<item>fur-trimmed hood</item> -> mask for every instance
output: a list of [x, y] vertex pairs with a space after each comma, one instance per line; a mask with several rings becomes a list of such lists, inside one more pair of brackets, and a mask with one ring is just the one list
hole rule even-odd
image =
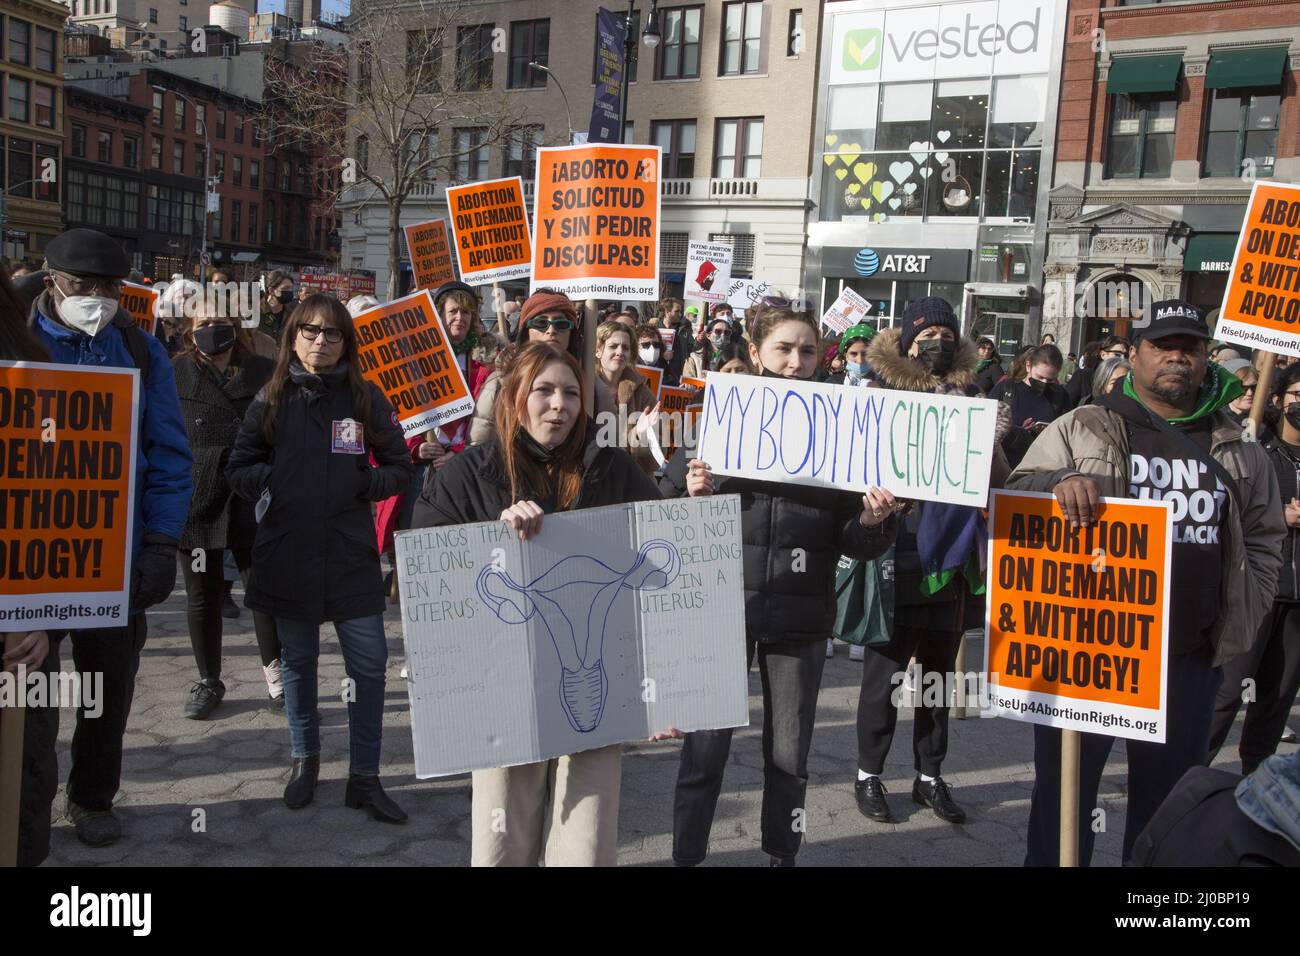
[[952, 393], [966, 393], [974, 383], [979, 361], [978, 347], [968, 339], [959, 338], [953, 368], [944, 376], [938, 376], [919, 362], [900, 354], [901, 329], [893, 328], [880, 331], [869, 341], [866, 359], [883, 386], [893, 389], [943, 394]]

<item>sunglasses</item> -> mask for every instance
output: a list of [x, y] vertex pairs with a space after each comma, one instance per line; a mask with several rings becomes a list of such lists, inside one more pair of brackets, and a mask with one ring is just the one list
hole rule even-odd
[[300, 334], [308, 340], [315, 341], [317, 337], [323, 334], [325, 342], [329, 344], [339, 344], [343, 339], [344, 335], [343, 330], [336, 328], [325, 328], [319, 325], [305, 324], [299, 327]]
[[790, 299], [778, 296], [764, 296], [760, 301], [763, 306], [800, 312], [811, 311], [812, 307], [811, 301], [806, 299]]
[[532, 318], [526, 324], [526, 329], [543, 332], [553, 329], [557, 332], [562, 332], [571, 331], [574, 327], [574, 322], [566, 318], [551, 319], [543, 318]]

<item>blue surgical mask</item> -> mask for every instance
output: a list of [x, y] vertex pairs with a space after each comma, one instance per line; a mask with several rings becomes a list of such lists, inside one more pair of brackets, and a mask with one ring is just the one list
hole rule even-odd
[[845, 370], [847, 375], [859, 378], [865, 377], [868, 373], [869, 368], [866, 363], [845, 362]]

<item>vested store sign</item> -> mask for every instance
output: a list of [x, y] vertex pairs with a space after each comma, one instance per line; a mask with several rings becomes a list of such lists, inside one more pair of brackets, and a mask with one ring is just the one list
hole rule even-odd
[[986, 0], [968, 3], [951, 3], [915, 8], [840, 13], [834, 17], [828, 83], [836, 85], [985, 76], [1045, 73], [1050, 69], [1053, 52], [1061, 46], [1055, 32], [1055, 0]]

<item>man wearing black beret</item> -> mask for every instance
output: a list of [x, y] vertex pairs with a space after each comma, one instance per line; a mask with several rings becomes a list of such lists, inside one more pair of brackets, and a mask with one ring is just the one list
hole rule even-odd
[[46, 247], [44, 289], [32, 305], [28, 323], [58, 364], [140, 370], [140, 430], [137, 444], [129, 616], [124, 626], [70, 632], [76, 669], [82, 673], [103, 673], [102, 713], [93, 720], [80, 708], [71, 748], [72, 764], [68, 781], [68, 815], [82, 841], [91, 846], [108, 846], [120, 839], [121, 827], [111, 808], [120, 783], [123, 742], [141, 650], [147, 636], [144, 610], [168, 598], [175, 584], [178, 540], [186, 520], [192, 488], [192, 462], [170, 362], [161, 342], [140, 330], [119, 303], [130, 264], [122, 248], [112, 238], [91, 229], [73, 229], [55, 238]]

